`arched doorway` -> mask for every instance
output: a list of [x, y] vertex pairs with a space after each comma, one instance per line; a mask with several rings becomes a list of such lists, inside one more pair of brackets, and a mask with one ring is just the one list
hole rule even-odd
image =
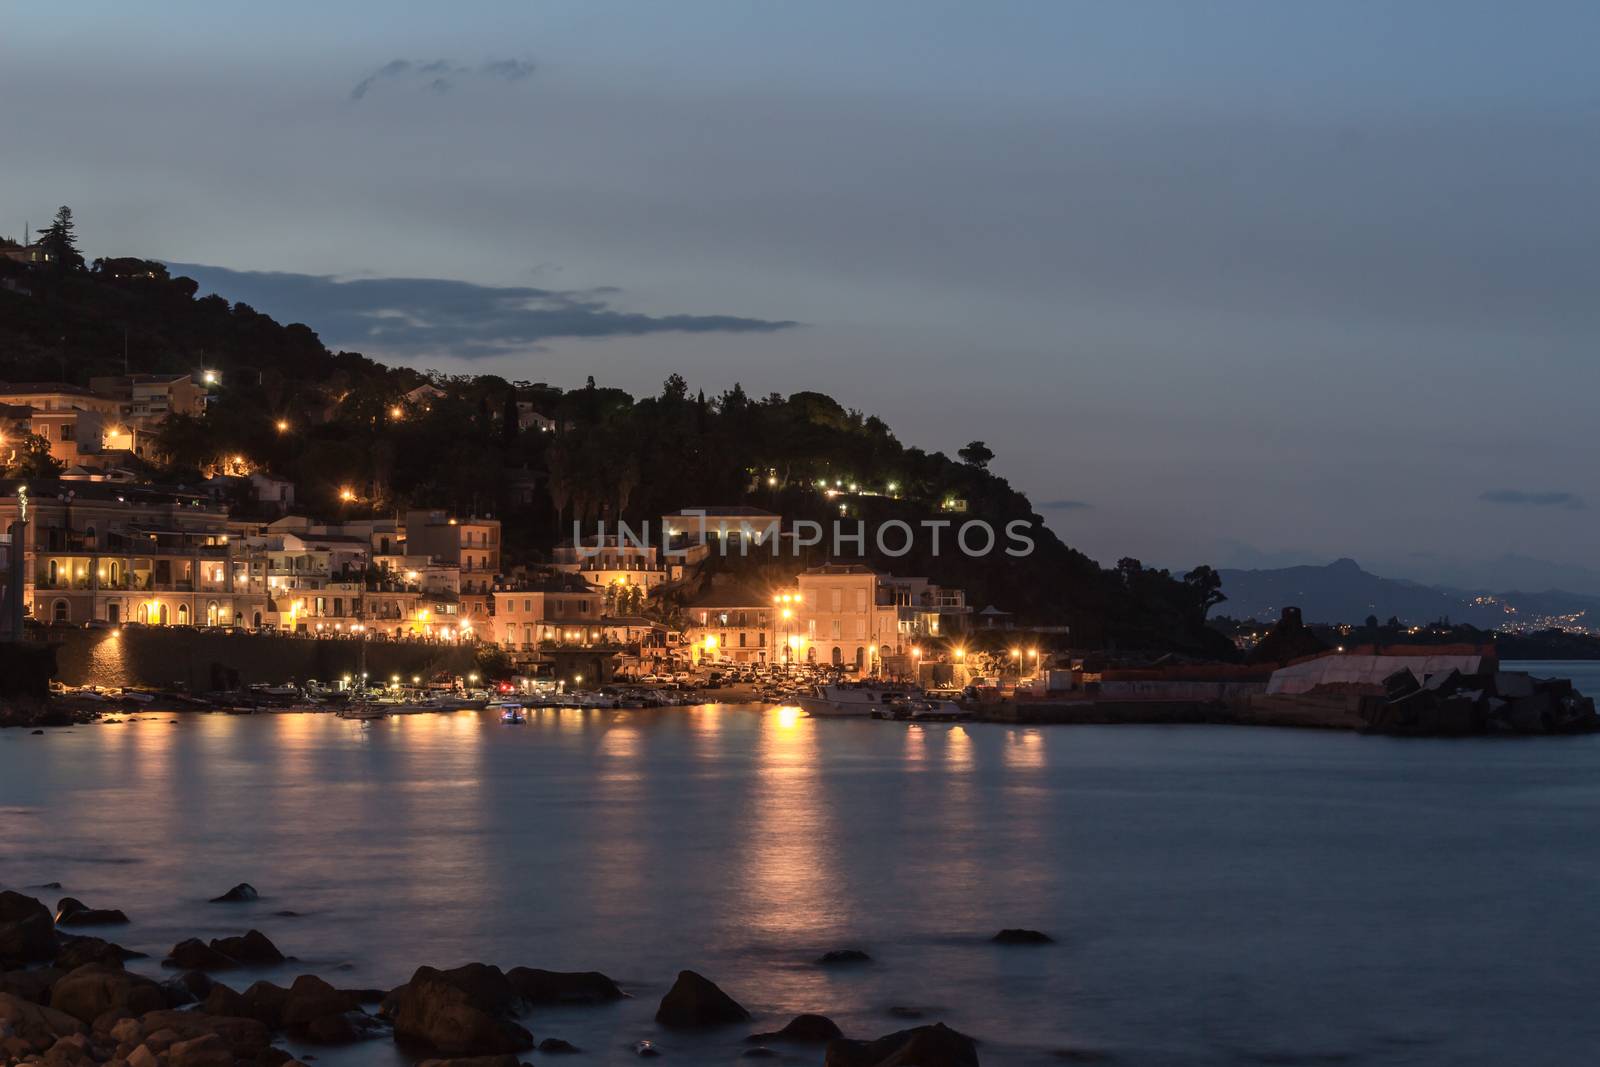
[[842, 649], [838, 646], [833, 646], [831, 653], [831, 661], [834, 666], [842, 666], [843, 662]]
[[257, 610], [253, 615], [253, 628], [259, 630], [262, 624], [262, 614]]
[[220, 616], [220, 605], [215, 601], [209, 601], [207, 606], [206, 617], [206, 625], [210, 626], [214, 626], [218, 624]]
[[169, 613], [167, 605], [163, 603], [158, 606], [158, 624], [164, 626], [169, 625]]
[[[68, 602], [63, 599], [59, 599], [54, 602], [52, 610], [52, 621], [56, 623], [66, 623], [69, 619], [70, 612]], [[52, 561], [52, 571], [54, 568], [54, 562]]]
[[177, 611], [177, 625], [182, 626], [188, 626], [190, 622], [190, 613], [188, 604], [179, 604]]
[[118, 623], [120, 620], [120, 604], [116, 602], [109, 602], [107, 605], [107, 620], [112, 623]]

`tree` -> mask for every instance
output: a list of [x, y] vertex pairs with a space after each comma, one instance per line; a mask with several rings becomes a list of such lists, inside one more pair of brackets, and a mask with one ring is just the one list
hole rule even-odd
[[29, 433], [23, 437], [5, 453], [5, 477], [30, 480], [55, 479], [63, 472], [63, 465], [51, 455], [49, 440], [37, 434]]
[[968, 465], [981, 470], [987, 470], [988, 465], [995, 457], [995, 453], [982, 441], [973, 441], [958, 451], [958, 457]]
[[1193, 606], [1197, 619], [1203, 621], [1211, 608], [1227, 600], [1226, 596], [1221, 592], [1222, 582], [1219, 574], [1209, 565], [1200, 565], [1191, 570], [1183, 577], [1183, 584]]
[[47, 255], [57, 270], [78, 270], [84, 267], [84, 258], [76, 246], [75, 229], [71, 208], [63, 205], [59, 209], [51, 225], [39, 235], [37, 243]]

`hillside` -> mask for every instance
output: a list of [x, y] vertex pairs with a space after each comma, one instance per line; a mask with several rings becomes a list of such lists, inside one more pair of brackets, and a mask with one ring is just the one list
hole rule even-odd
[[[190, 484], [225, 457], [293, 479], [302, 505], [319, 514], [387, 513], [416, 505], [494, 514], [505, 521], [507, 562], [538, 562], [579, 521], [643, 521], [686, 506], [746, 504], [823, 522], [984, 518], [999, 530], [1014, 519], [1027, 523], [1037, 548], [1025, 561], [999, 555], [977, 560], [949, 550], [933, 554], [923, 540], [908, 557], [868, 561], [966, 589], [975, 608], [997, 603], [1024, 622], [1070, 625], [1073, 644], [1228, 654], [1204, 622], [1212, 590], [1205, 567], [1185, 581], [1129, 560], [1109, 571], [1061, 542], [1023, 496], [990, 470], [981, 447], [964, 461], [902, 445], [887, 425], [818, 392], [753, 397], [738, 386], [709, 398], [672, 374], [659, 395], [639, 398], [594, 383], [573, 391], [486, 376], [433, 378], [440, 395], [407, 401], [406, 393], [431, 381], [416, 370], [385, 366], [358, 354], [327, 351], [309, 325], [278, 323], [263, 312], [210, 293], [151, 260], [97, 260], [89, 270], [33, 270], [0, 260], [0, 380], [84, 383], [95, 374], [215, 370], [221, 382], [203, 419], [168, 418], [159, 441], [162, 465], [151, 477]], [[518, 402], [553, 420], [556, 433], [518, 431]]]
[[1565, 617], [1575, 622], [1600, 620], [1600, 599], [1562, 591], [1479, 593], [1430, 586], [1406, 580], [1384, 578], [1365, 571], [1354, 560], [1342, 559], [1326, 565], [1253, 570], [1223, 569], [1219, 572], [1230, 618], [1276, 619], [1284, 606], [1299, 606], [1307, 623], [1358, 624], [1371, 616], [1383, 621], [1394, 618], [1407, 625], [1422, 625], [1442, 619], [1489, 629], [1550, 625]]

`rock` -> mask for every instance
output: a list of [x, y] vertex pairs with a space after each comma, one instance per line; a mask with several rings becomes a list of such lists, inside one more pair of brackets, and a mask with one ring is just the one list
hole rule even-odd
[[122, 1009], [136, 1016], [167, 1007], [166, 997], [159, 984], [147, 978], [129, 973], [118, 966], [112, 967], [101, 964], [86, 964], [72, 971], [56, 982], [51, 993], [51, 1007], [72, 1016], [85, 1023], [91, 1023], [99, 1016], [112, 1009]]
[[839, 1039], [829, 1042], [825, 1051], [824, 1067], [951, 1067], [979, 1067], [975, 1041], [941, 1023], [898, 1032], [870, 1041]]
[[251, 929], [245, 935], [212, 940], [209, 944], [210, 949], [240, 963], [257, 964], [272, 964], [285, 962], [287, 958], [266, 936], [257, 930]]
[[215, 1034], [224, 1040], [238, 1059], [253, 1059], [269, 1047], [269, 1033], [264, 1025], [253, 1019], [209, 1015], [203, 1012], [164, 1009], [146, 1014], [139, 1019], [147, 1035], [144, 1043], [159, 1054], [169, 1046], [207, 1034]]
[[858, 964], [870, 962], [872, 958], [864, 951], [856, 949], [830, 950], [814, 961], [820, 965], [828, 966]]
[[144, 1035], [143, 1028], [136, 1019], [128, 1018], [119, 1021], [110, 1028], [108, 1032], [111, 1037], [120, 1043], [136, 1045], [141, 1041]]
[[638, 1041], [633, 1045], [632, 1050], [636, 1056], [648, 1058], [656, 1057], [661, 1055], [660, 1051], [656, 1048], [652, 1042], [646, 1039]]
[[594, 1003], [622, 999], [625, 995], [612, 979], [599, 972], [558, 972], [517, 966], [506, 973], [507, 980], [519, 996], [530, 1006], [557, 1003]]
[[686, 970], [680, 972], [673, 986], [662, 1000], [655, 1016], [656, 1021], [664, 1026], [682, 1028], [713, 1026], [743, 1021], [750, 1018], [749, 1012], [708, 979], [695, 972]]
[[215, 982], [203, 972], [195, 970], [189, 970], [161, 984], [162, 988], [167, 997], [169, 1007], [179, 1007], [206, 998]]
[[171, 1045], [167, 1055], [170, 1067], [233, 1067], [234, 1055], [227, 1043], [217, 1034], [209, 1033]]
[[474, 1005], [492, 1014], [510, 1016], [523, 1010], [526, 1006], [505, 973], [497, 967], [480, 963], [469, 963], [458, 967], [438, 972], [440, 977], [465, 992]]
[[344, 1013], [318, 1016], [299, 1030], [299, 1036], [307, 1042], [322, 1045], [339, 1045], [353, 1043], [375, 1035], [382, 1027], [372, 1018], [359, 1010]]
[[48, 1004], [51, 986], [65, 973], [62, 969], [51, 967], [29, 970], [18, 970], [0, 973], [0, 993], [10, 994], [37, 1004]]
[[99, 925], [124, 924], [129, 921], [125, 913], [118, 909], [91, 909], [75, 898], [65, 897], [58, 902], [55, 920], [56, 926], [71, 925]]
[[545, 1054], [573, 1054], [581, 1051], [578, 1047], [560, 1038], [551, 1037], [541, 1040], [537, 1047], [538, 1051]]
[[65, 935], [58, 934], [59, 950], [54, 960], [55, 966], [67, 972], [88, 963], [99, 963], [120, 968], [126, 959], [139, 958], [142, 954], [96, 937]]
[[221, 982], [214, 984], [202, 1002], [200, 1010], [210, 1015], [237, 1017], [252, 1017], [242, 994]]
[[1035, 930], [1020, 928], [1007, 928], [1000, 931], [990, 940], [994, 943], [1008, 945], [1038, 945], [1054, 943], [1054, 939], [1042, 932]]
[[406, 985], [395, 991], [384, 1006], [394, 1023], [396, 1040], [449, 1055], [469, 1056], [527, 1051], [533, 1047], [533, 1035], [516, 1023], [494, 1013], [492, 1004], [477, 1003], [469, 993], [438, 970], [427, 966], [418, 968]]
[[21, 964], [51, 960], [58, 949], [52, 913], [41, 901], [13, 891], [0, 892], [0, 964]]
[[239, 967], [239, 962], [197, 938], [191, 938], [176, 944], [162, 964], [167, 967], [176, 967], [188, 970], [210, 971], [231, 969]]
[[129, 1067], [157, 1067], [158, 1062], [156, 1054], [146, 1045], [141, 1044], [129, 1054], [127, 1060]]
[[263, 980], [252, 984], [240, 995], [244, 1010], [238, 1013], [245, 1017], [257, 1019], [270, 1029], [282, 1029], [285, 1025], [285, 1018], [290, 991], [273, 983]]
[[259, 893], [254, 887], [247, 883], [239, 883], [221, 895], [209, 899], [213, 903], [236, 903], [254, 901], [259, 899]]
[[[301, 975], [283, 995], [280, 1008], [282, 1024], [292, 1034], [318, 1044], [342, 1044], [362, 1039], [370, 1034], [374, 1024], [359, 1008], [359, 1000], [353, 994], [337, 989], [322, 979], [312, 975]], [[276, 988], [267, 983], [258, 983], [252, 988], [267, 1007], [276, 996]]]
[[416, 1067], [520, 1067], [517, 1057], [511, 1054], [494, 1055], [445, 1059], [430, 1059], [421, 1061]]
[[843, 1037], [842, 1031], [832, 1020], [819, 1014], [800, 1014], [779, 1031], [751, 1035], [747, 1040], [751, 1042], [784, 1041], [799, 1043], [822, 1043]]
[[66, 1036], [58, 1039], [47, 1051], [42, 1062], [48, 1067], [90, 1067], [95, 1063], [91, 1055], [90, 1043], [84, 1034]]
[[64, 1012], [27, 1001], [13, 995], [0, 993], [0, 1029], [6, 1029], [38, 1051], [46, 1050], [61, 1037], [85, 1032], [82, 1022]]
[[33, 735], [41, 736], [46, 732], [42, 729], [36, 729], [30, 732]]

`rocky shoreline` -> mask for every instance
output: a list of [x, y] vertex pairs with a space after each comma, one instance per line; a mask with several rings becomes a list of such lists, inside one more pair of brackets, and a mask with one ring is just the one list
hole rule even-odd
[[[52, 1067], [307, 1067], [281, 1044], [315, 1048], [388, 1040], [422, 1067], [520, 1067], [522, 1056], [581, 1056], [582, 1050], [557, 1036], [534, 1037], [540, 1007], [602, 1004], [629, 996], [614, 980], [599, 972], [560, 972], [521, 966], [505, 969], [478, 962], [446, 968], [419, 965], [406, 983], [389, 990], [340, 988], [314, 974], [300, 974], [286, 987], [263, 979], [239, 991], [215, 976], [252, 966], [293, 962], [267, 936], [253, 929], [229, 938], [181, 940], [160, 963], [175, 974], [162, 982], [127, 970], [124, 963], [142, 955], [80, 929], [113, 927], [129, 920], [120, 909], [88, 906], [67, 896], [53, 910], [35, 896], [0, 890], [0, 1064]], [[660, 1002], [654, 1021], [668, 1031], [749, 1030], [737, 1058], [776, 1058], [779, 1047], [815, 1051], [824, 1067], [978, 1067], [977, 1041], [940, 1023], [917, 1026], [868, 1039], [850, 1039], [826, 1016], [801, 1013], [777, 1030], [753, 1031], [750, 1012], [707, 977], [684, 969]], [[1051, 940], [1037, 931], [1004, 930], [993, 939], [1001, 945], [1043, 945]], [[846, 966], [868, 959], [860, 950], [837, 950], [816, 961], [820, 966]], [[258, 899], [253, 887], [241, 883], [211, 901], [223, 905]], [[639, 1058], [672, 1055], [647, 1037], [630, 1046]]]

